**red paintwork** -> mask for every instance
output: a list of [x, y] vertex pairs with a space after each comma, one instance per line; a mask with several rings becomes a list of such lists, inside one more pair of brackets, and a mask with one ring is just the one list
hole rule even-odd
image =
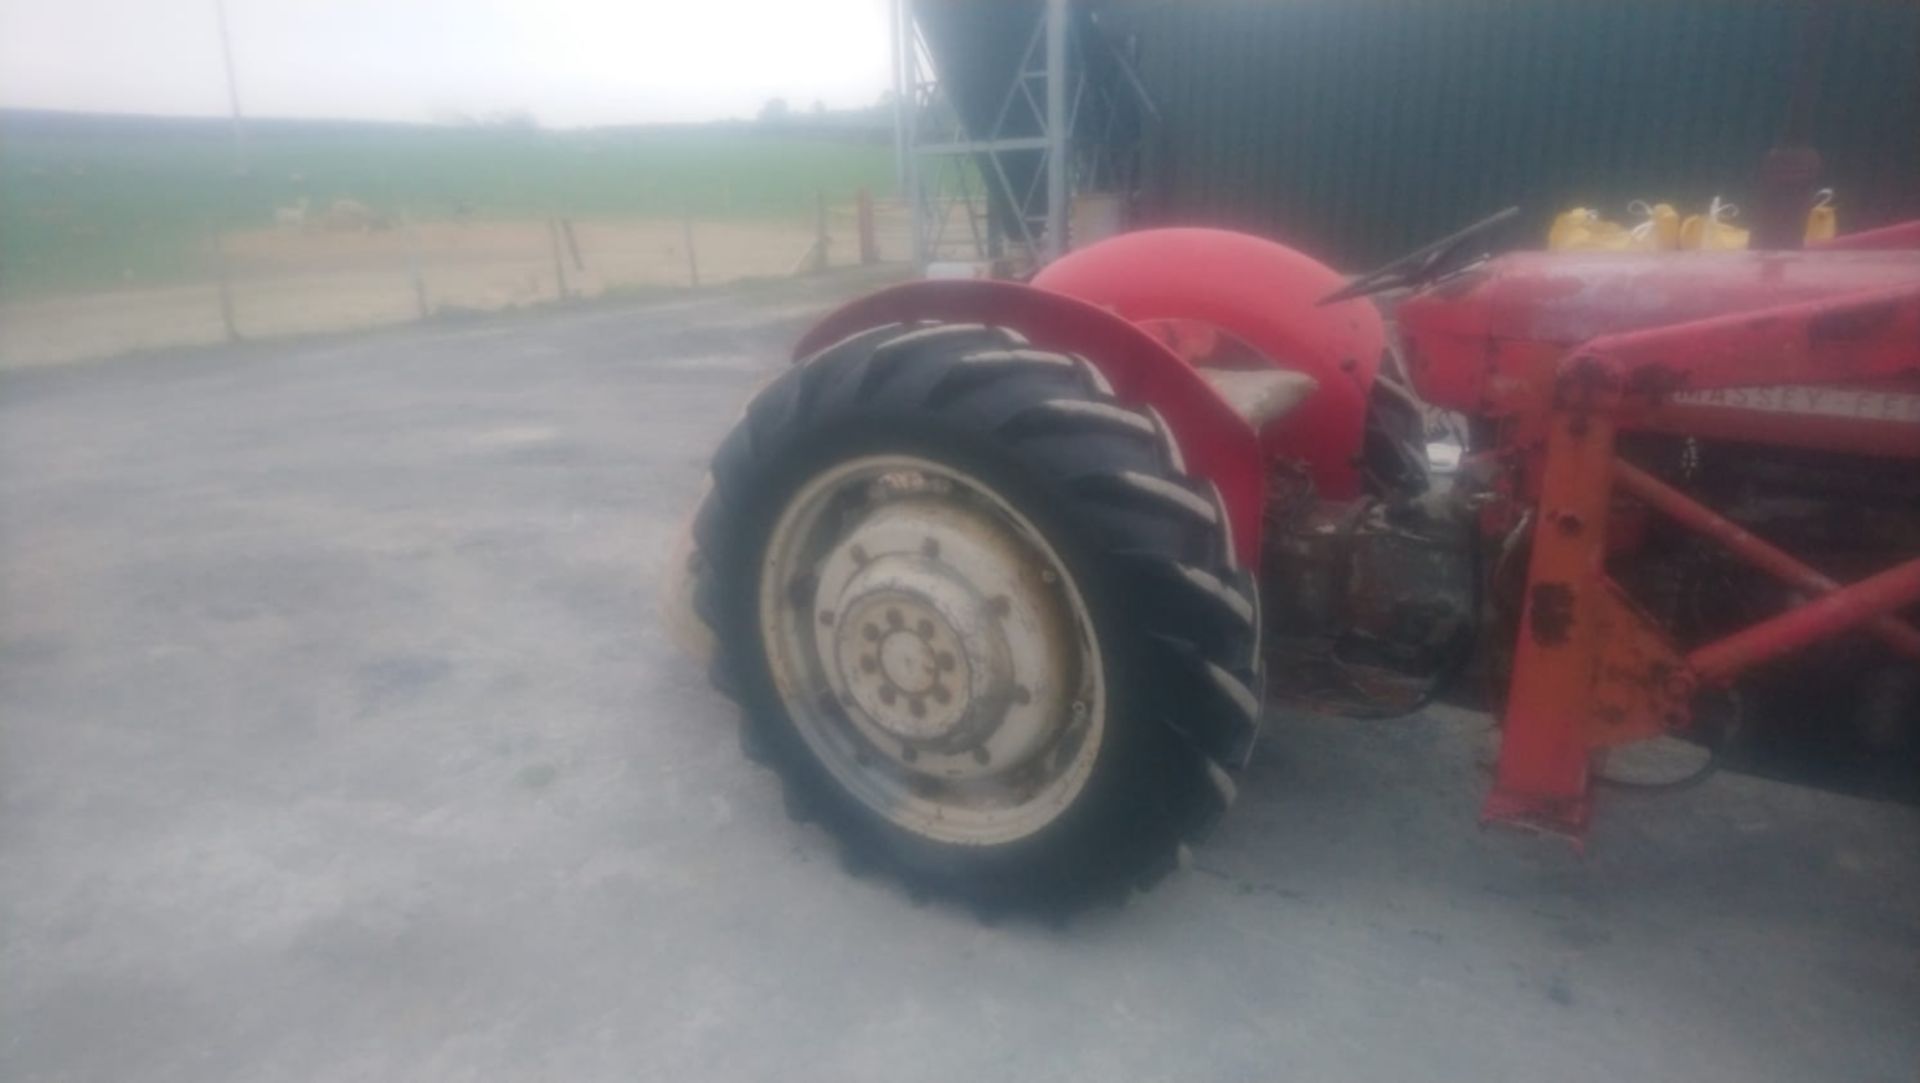
[[[1849, 417], [1775, 413], [1721, 406], [1669, 403], [1650, 408], [1640, 416], [1639, 428], [1716, 441], [1748, 441], [1806, 449], [1901, 458], [1920, 458], [1920, 424], [1855, 416]], [[1882, 394], [1920, 395], [1920, 383], [1904, 381], [1869, 390]]]
[[1611, 494], [1606, 475], [1612, 459], [1613, 419], [1609, 411], [1575, 421], [1560, 411], [1548, 417], [1537, 485], [1544, 493], [1537, 510], [1519, 633], [1516, 639], [1495, 782], [1481, 817], [1582, 837], [1590, 814], [1589, 781], [1593, 747], [1587, 735], [1597, 659], [1607, 640], [1598, 617], [1608, 585], [1601, 571], [1606, 555]]
[[1361, 478], [1352, 461], [1361, 451], [1369, 394], [1389, 340], [1377, 308], [1366, 298], [1320, 307], [1317, 300], [1347, 284], [1347, 278], [1307, 255], [1260, 237], [1219, 230], [1182, 227], [1127, 233], [1073, 252], [1047, 266], [1032, 281], [1036, 287], [1093, 303], [1135, 323], [1190, 320], [1222, 329], [1251, 346], [1277, 366], [1312, 375], [1320, 385], [1315, 394], [1261, 436], [1267, 456], [1307, 462], [1320, 495], [1341, 500], [1359, 495]]
[[[1744, 669], [1818, 640], [1876, 621], [1920, 599], [1920, 559], [1848, 587], [1822, 592], [1819, 598], [1680, 658], [1654, 623], [1629, 605], [1605, 573], [1615, 483], [1710, 534], [1725, 534], [1724, 521], [1676, 492], [1651, 488], [1613, 458], [1616, 428], [1674, 388], [1709, 389], [1836, 382], [1876, 385], [1920, 371], [1920, 281], [1893, 274], [1880, 287], [1592, 337], [1552, 362], [1544, 397], [1528, 386], [1494, 392], [1521, 414], [1506, 440], [1515, 468], [1535, 480], [1516, 489], [1536, 495], [1536, 527], [1495, 786], [1483, 816], [1573, 834], [1583, 832], [1589, 813], [1587, 774], [1593, 753], [1625, 738], [1647, 735], [1682, 723], [1693, 687], [1727, 681]], [[1748, 559], [1798, 578], [1812, 571], [1771, 548], [1735, 537], [1722, 538]], [[1793, 425], [1791, 416], [1775, 415], [1774, 425]]]
[[991, 281], [924, 281], [889, 288], [851, 302], [816, 323], [794, 349], [798, 361], [857, 331], [890, 323], [923, 320], [989, 323], [1014, 328], [1041, 348], [1078, 354], [1097, 366], [1123, 400], [1156, 408], [1171, 430], [1191, 472], [1215, 483], [1227, 508], [1236, 554], [1245, 567], [1258, 567], [1266, 482], [1260, 446], [1252, 429], [1189, 364], [1139, 328], [1105, 310], [1065, 296], [1010, 283]]
[[1803, 251], [1647, 252], [1517, 252], [1497, 257], [1406, 298], [1395, 312], [1404, 338], [1432, 363], [1447, 360], [1447, 344], [1429, 339], [1493, 337], [1573, 346], [1595, 337], [1895, 286], [1904, 282], [1920, 283], [1920, 251]]
[[1825, 250], [1838, 249], [1844, 250], [1881, 249], [1920, 249], [1920, 220], [1911, 220], [1882, 228], [1841, 235], [1824, 242], [1818, 242], [1808, 247]]
[[1868, 289], [1840, 291], [1811, 300], [1778, 303], [1759, 310], [1717, 315], [1645, 329], [1622, 329], [1593, 338], [1577, 352], [1637, 378], [1627, 390], [1645, 393], [1777, 386], [1797, 381], [1849, 384], [1876, 378], [1906, 377], [1920, 373], [1914, 357], [1920, 338], [1920, 275], [1909, 280]]
[[1504, 416], [1528, 408], [1547, 381], [1543, 371], [1569, 348], [1593, 338], [1714, 317], [1728, 317], [1776, 306], [1920, 282], [1920, 251], [1839, 252], [1810, 250], [1787, 252], [1589, 253], [1516, 253], [1502, 256], [1405, 299], [1396, 312], [1412, 377], [1423, 397], [1440, 406], [1477, 415]]

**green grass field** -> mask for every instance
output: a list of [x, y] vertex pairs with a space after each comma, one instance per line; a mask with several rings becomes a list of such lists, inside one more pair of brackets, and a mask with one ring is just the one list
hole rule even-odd
[[883, 197], [894, 189], [890, 147], [869, 137], [768, 131], [742, 125], [560, 132], [504, 127], [445, 127], [278, 121], [255, 122], [246, 128], [245, 171], [236, 176], [230, 130], [224, 121], [89, 117], [0, 112], [0, 296], [173, 282], [209, 274], [215, 261], [210, 239], [219, 230], [269, 226], [274, 208], [306, 195], [315, 208], [349, 197], [386, 216], [415, 218], [644, 217], [760, 218], [810, 215], [817, 192], [843, 204], [862, 186]]

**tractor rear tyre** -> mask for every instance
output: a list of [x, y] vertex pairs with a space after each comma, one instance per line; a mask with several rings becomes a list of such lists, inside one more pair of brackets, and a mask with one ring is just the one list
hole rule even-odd
[[694, 607], [715, 635], [714, 682], [743, 708], [742, 746], [781, 775], [790, 812], [829, 828], [853, 865], [890, 868], [916, 893], [947, 894], [986, 908], [1032, 907], [1061, 912], [1149, 885], [1176, 865], [1181, 845], [1211, 824], [1234, 795], [1231, 774], [1250, 753], [1261, 707], [1257, 586], [1233, 561], [1226, 511], [1213, 488], [1186, 475], [1178, 449], [1156, 414], [1118, 403], [1098, 371], [1078, 357], [1033, 348], [1017, 332], [973, 323], [884, 326], [850, 337], [780, 375], [755, 398], [712, 462], [712, 486], [695, 520]]

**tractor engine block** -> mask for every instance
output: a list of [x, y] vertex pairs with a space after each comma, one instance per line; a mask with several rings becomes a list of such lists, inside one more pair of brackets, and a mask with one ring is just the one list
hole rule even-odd
[[1284, 484], [1271, 501], [1263, 576], [1271, 688], [1278, 697], [1312, 704], [1317, 709], [1369, 715], [1404, 713], [1425, 703], [1462, 668], [1474, 647], [1478, 598], [1475, 533], [1463, 503], [1447, 492], [1387, 499], [1368, 497], [1346, 502], [1322, 502]]

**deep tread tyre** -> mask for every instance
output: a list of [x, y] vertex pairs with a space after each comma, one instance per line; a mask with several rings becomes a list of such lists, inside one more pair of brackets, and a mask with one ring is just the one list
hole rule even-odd
[[[1182, 846], [1215, 821], [1235, 792], [1229, 772], [1245, 763], [1260, 719], [1259, 610], [1255, 584], [1232, 560], [1226, 514], [1211, 486], [1189, 478], [1157, 415], [1115, 400], [1104, 380], [1083, 358], [1037, 349], [1013, 331], [978, 325], [892, 325], [852, 336], [785, 372], [760, 392], [713, 458], [713, 486], [696, 519], [695, 606], [715, 635], [714, 684], [743, 707], [743, 745], [781, 775], [790, 812], [817, 820], [843, 842], [851, 867], [880, 866], [899, 875], [911, 893], [954, 895], [979, 908], [1029, 906], [1054, 915], [1149, 884], [1177, 866]], [[993, 845], [963, 845], [911, 831], [850, 792], [808, 743], [776, 687], [761, 610], [761, 579], [779, 517], [810, 480], [849, 460], [876, 454], [906, 454], [966, 472], [1030, 522], [1058, 557], [1085, 607], [1104, 678], [1105, 725], [1085, 782], [1064, 809], [1026, 836]]]

